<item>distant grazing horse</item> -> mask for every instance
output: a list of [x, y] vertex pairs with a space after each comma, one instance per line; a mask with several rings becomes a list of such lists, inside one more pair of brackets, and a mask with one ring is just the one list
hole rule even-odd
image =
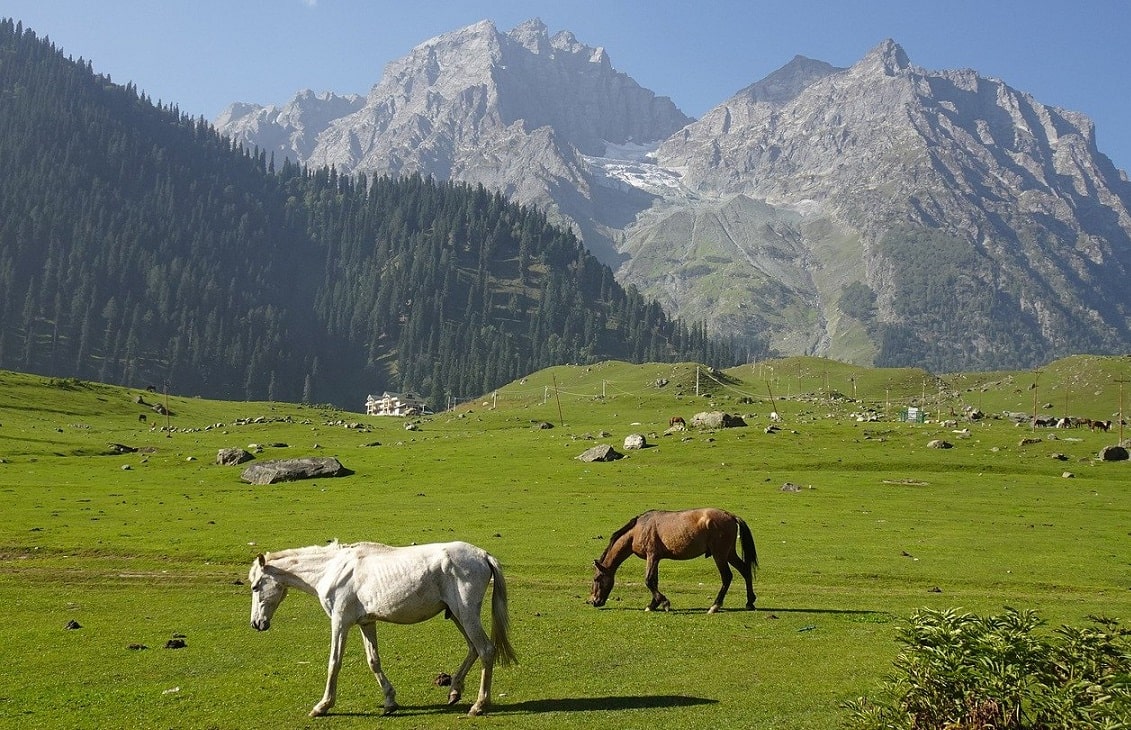
[[[331, 620], [331, 645], [325, 694], [310, 712], [311, 717], [325, 715], [335, 702], [337, 680], [348, 632], [355, 623], [361, 628], [369, 664], [383, 690], [385, 715], [396, 711], [395, 689], [382, 671], [377, 642], [376, 621], [413, 625], [445, 611], [467, 641], [469, 652], [452, 679], [448, 705], [459, 701], [467, 674], [477, 657], [483, 664], [478, 698], [468, 714], [481, 715], [488, 706], [494, 661], [497, 657], [504, 665], [517, 660], [508, 638], [507, 594], [504, 578], [497, 560], [484, 550], [464, 542], [395, 547], [369, 542], [342, 545], [335, 541], [329, 545], [298, 548], [259, 555], [250, 567], [249, 580], [252, 587], [251, 625], [260, 632], [269, 629], [272, 616], [291, 586], [316, 596]], [[489, 640], [480, 618], [482, 602], [492, 578], [492, 636]]]
[[1099, 429], [1106, 432], [1110, 430], [1112, 424], [1110, 420], [1104, 421], [1088, 419], [1087, 424], [1090, 430], [1094, 430]]
[[[733, 577], [730, 566], [735, 566], [746, 581], [747, 593], [746, 609], [753, 610], [756, 598], [752, 585], [753, 574], [758, 565], [756, 549], [751, 531], [742, 519], [724, 510], [712, 508], [703, 508], [681, 511], [649, 511], [635, 517], [614, 533], [604, 553], [594, 563], [596, 569], [589, 603], [596, 607], [604, 606], [612, 590], [617, 567], [633, 554], [646, 560], [645, 584], [653, 596], [647, 610], [669, 610], [670, 602], [658, 589], [658, 564], [661, 559], [685, 560], [701, 556], [713, 557], [722, 580], [722, 586], [708, 613], [715, 613], [720, 609]], [[742, 557], [737, 553], [736, 538], [741, 543]]]
[[683, 417], [679, 416], [673, 416], [669, 422], [669, 427], [673, 427], [677, 425], [677, 424], [681, 426], [686, 427], [686, 423]]

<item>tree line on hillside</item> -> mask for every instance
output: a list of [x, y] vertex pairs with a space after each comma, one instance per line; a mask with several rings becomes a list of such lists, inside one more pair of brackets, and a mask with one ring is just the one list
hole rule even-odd
[[0, 368], [137, 386], [166, 385], [175, 392], [226, 398], [329, 402], [355, 408], [374, 390], [418, 390], [435, 407], [480, 393], [538, 369], [563, 362], [692, 360], [724, 367], [758, 348], [709, 335], [704, 324], [673, 321], [655, 302], [617, 284], [610, 269], [593, 258], [571, 232], [552, 226], [541, 211], [511, 204], [495, 191], [421, 178], [346, 177], [331, 169], [311, 170], [234, 145], [207, 124], [94, 71], [89, 62], [69, 58], [18, 22], [0, 19], [0, 294]]

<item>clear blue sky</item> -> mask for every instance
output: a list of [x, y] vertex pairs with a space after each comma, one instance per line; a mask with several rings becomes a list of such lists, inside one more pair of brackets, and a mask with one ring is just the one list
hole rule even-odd
[[494, 2], [413, 0], [0, 0], [0, 16], [15, 18], [74, 57], [83, 57], [118, 83], [134, 82], [154, 99], [177, 104], [183, 112], [213, 120], [233, 100], [281, 105], [301, 89], [364, 93], [379, 80], [385, 65], [428, 38], [489, 18], [503, 31], [536, 16], [553, 31], [570, 30], [586, 45], [605, 47], [615, 67], [658, 94], [669, 96], [685, 113], [696, 117], [799, 54], [848, 67], [886, 37], [901, 43], [913, 63], [929, 69], [971, 68], [1031, 94], [1042, 103], [1082, 112], [1095, 121], [1099, 148], [1121, 168], [1131, 171], [1131, 0], [773, 0], [499, 0]]

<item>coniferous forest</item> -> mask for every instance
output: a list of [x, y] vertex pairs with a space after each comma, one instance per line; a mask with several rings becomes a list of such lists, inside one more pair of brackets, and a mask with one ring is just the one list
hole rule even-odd
[[369, 392], [415, 390], [438, 409], [550, 365], [620, 359], [637, 362], [692, 360], [723, 367], [735, 363], [737, 344], [709, 336], [704, 325], [670, 320], [657, 304], [616, 283], [611, 270], [591, 256], [571, 232], [552, 226], [541, 211], [508, 203], [498, 192], [421, 178], [345, 177], [330, 169], [310, 170], [234, 145], [205, 122], [96, 72], [88, 61], [68, 57], [17, 21], [0, 20], [0, 368], [224, 398], [327, 402], [358, 411]]

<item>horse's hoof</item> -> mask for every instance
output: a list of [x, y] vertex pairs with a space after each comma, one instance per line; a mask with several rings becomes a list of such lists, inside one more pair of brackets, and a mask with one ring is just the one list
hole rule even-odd
[[715, 614], [719, 612], [721, 608], [717, 605], [713, 605], [708, 609], [707, 613], [710, 614]]
[[319, 717], [327, 715], [327, 710], [316, 706], [310, 711], [309, 716], [312, 717]]
[[399, 709], [399, 705], [394, 704], [394, 705], [384, 707], [383, 715], [388, 716], [393, 714]]
[[449, 695], [448, 705], [452, 705], [457, 703], [461, 698], [461, 693], [457, 691], [452, 691]]
[[468, 713], [469, 718], [470, 717], [480, 716], [485, 714], [485, 707], [480, 706], [478, 703], [471, 707]]

